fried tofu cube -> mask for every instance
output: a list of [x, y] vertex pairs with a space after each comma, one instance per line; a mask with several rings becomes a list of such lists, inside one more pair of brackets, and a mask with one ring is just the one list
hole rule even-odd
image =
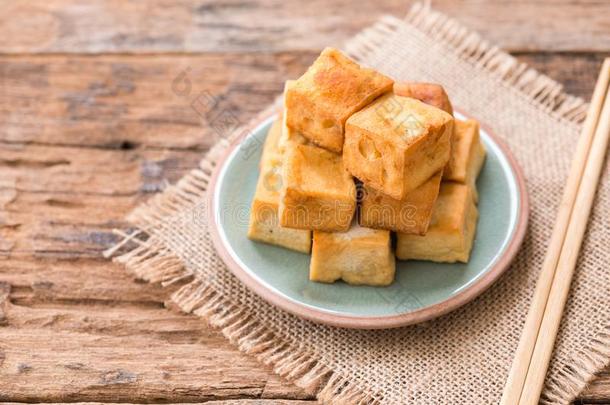
[[254, 198], [252, 204], [248, 232], [248, 237], [253, 240], [279, 246], [300, 252], [306, 253], [310, 252], [312, 238], [311, 231], [281, 227], [279, 223], [279, 215], [280, 189], [282, 181], [282, 157], [276, 154], [266, 154], [259, 177]]
[[410, 234], [424, 235], [428, 228], [432, 215], [433, 210], [439, 191], [442, 173], [440, 170], [423, 184], [411, 192], [402, 200], [397, 200], [378, 191], [368, 186], [363, 186], [363, 194], [361, 200], [359, 213], [360, 225], [368, 228], [385, 229]]
[[286, 227], [302, 229], [321, 230], [331, 232], [340, 232], [348, 230], [356, 208], [356, 190], [353, 178], [346, 170], [343, 164], [341, 156], [315, 146], [307, 145], [296, 145], [286, 150], [283, 174], [283, 183], [280, 202], [280, 224]]
[[344, 125], [348, 117], [365, 106], [385, 92], [391, 91], [393, 80], [371, 69], [363, 68], [336, 49], [326, 48], [304, 74], [286, 92], [286, 105], [287, 125], [291, 128], [302, 133], [308, 139], [319, 146], [338, 153], [342, 152], [344, 137]]
[[281, 130], [281, 134], [279, 138], [278, 144], [278, 148], [281, 153], [285, 152], [286, 148], [296, 144], [305, 144], [310, 143], [305, 136], [297, 130], [292, 128], [287, 125], [287, 111], [285, 99], [286, 92], [294, 85], [295, 81], [293, 80], [288, 80], [285, 82], [284, 97], [284, 101], [283, 118]]
[[439, 195], [433, 213], [430, 225], [425, 236], [398, 233], [396, 255], [400, 259], [427, 260], [437, 262], [468, 262], [476, 230], [478, 211], [473, 200], [471, 187], [458, 183], [448, 182], [441, 184]]
[[454, 181], [472, 186], [475, 203], [478, 202], [478, 193], [476, 187], [476, 180], [485, 160], [486, 152], [484, 147], [480, 139], [479, 127], [479, 123], [474, 120], [470, 119], [465, 121], [460, 120], [456, 120], [452, 141], [452, 149], [449, 161], [445, 168], [443, 175], [443, 180]]
[[318, 231], [314, 231], [312, 252], [310, 267], [310, 280], [320, 282], [331, 283], [341, 279], [350, 284], [359, 285], [384, 286], [391, 284], [394, 280], [395, 268], [395, 259], [391, 246], [390, 232], [385, 230], [378, 230], [361, 227], [355, 222], [348, 232], [340, 233], [330, 233]]
[[367, 185], [395, 199], [401, 200], [443, 168], [449, 160], [451, 140], [453, 129], [453, 118], [450, 114], [415, 99], [388, 94], [383, 96], [348, 119], [346, 123], [345, 141], [343, 154], [344, 162], [349, 172]]
[[447, 94], [442, 86], [434, 83], [412, 82], [395, 82], [393, 88], [393, 90], [396, 95], [414, 98], [419, 100], [427, 104], [438, 108], [452, 115], [453, 113], [453, 109], [451, 103]]
[[267, 133], [263, 147], [261, 158], [259, 162], [259, 169], [261, 169], [264, 162], [268, 160], [270, 156], [280, 154], [279, 145], [280, 139], [282, 131], [282, 124], [283, 120], [281, 114], [272, 124]]

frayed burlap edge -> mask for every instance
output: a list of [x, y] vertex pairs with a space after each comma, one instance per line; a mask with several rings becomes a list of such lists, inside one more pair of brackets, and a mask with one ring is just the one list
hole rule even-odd
[[244, 308], [230, 302], [205, 283], [195, 279], [179, 258], [165, 247], [163, 243], [153, 235], [145, 241], [123, 234], [124, 238], [134, 241], [138, 246], [127, 253], [116, 258], [117, 262], [121, 263], [137, 277], [149, 282], [160, 283], [165, 286], [183, 280], [189, 280], [171, 296], [171, 300], [179, 306], [182, 311], [196, 315], [206, 320], [210, 326], [219, 330], [228, 340], [242, 351], [255, 357], [262, 363], [273, 368], [274, 372], [291, 381], [308, 392], [316, 393], [318, 400], [329, 403], [348, 403], [373, 404], [379, 402], [372, 396], [332, 370], [314, 355], [302, 348], [294, 347], [276, 335]]
[[[137, 277], [152, 283], [160, 283], [165, 286], [178, 282], [188, 282], [170, 297], [183, 311], [202, 317], [213, 327], [218, 329], [243, 352], [253, 355], [264, 364], [272, 367], [275, 372], [309, 392], [314, 392], [319, 400], [326, 403], [348, 403], [371, 404], [379, 402], [380, 396], [356, 385], [334, 371], [313, 354], [301, 347], [294, 346], [275, 334], [245, 309], [223, 298], [210, 286], [198, 279], [184, 264], [155, 234], [167, 218], [183, 210], [191, 208], [203, 198], [217, 161], [235, 139], [278, 108], [277, 101], [245, 127], [235, 131], [230, 139], [222, 139], [204, 157], [197, 168], [191, 171], [175, 184], [136, 208], [126, 219], [138, 229], [130, 233], [115, 230], [123, 239], [104, 254], [109, 257], [131, 242], [135, 247], [114, 259], [123, 265]], [[449, 52], [455, 52], [465, 61], [496, 78], [507, 90], [520, 93], [523, 99], [557, 119], [570, 125], [579, 125], [585, 118], [588, 106], [582, 99], [566, 94], [561, 84], [529, 67], [484, 40], [477, 34], [460, 25], [457, 21], [431, 9], [428, 3], [414, 5], [406, 16], [405, 21], [446, 47]], [[559, 377], [546, 382], [543, 403], [569, 403], [580, 393], [599, 370], [610, 363], [610, 326], [599, 335], [592, 345], [575, 354], [570, 368], [561, 372]], [[392, 16], [384, 16], [377, 23], [361, 32], [348, 42], [344, 49], [352, 57], [365, 62], [368, 55], [376, 51], [379, 45], [396, 34], [403, 21]]]
[[446, 47], [447, 51], [457, 54], [460, 58], [495, 78], [507, 89], [521, 93], [526, 101], [557, 119], [572, 124], [582, 122], [586, 115], [588, 104], [580, 98], [565, 93], [561, 84], [542, 74], [486, 41], [478, 34], [461, 25], [458, 21], [432, 9], [428, 3], [415, 3], [403, 21], [393, 16], [384, 16], [375, 24], [359, 33], [346, 44], [345, 51], [356, 60], [365, 61], [369, 55], [376, 52], [380, 46], [399, 30], [400, 26], [406, 22]]
[[262, 363], [273, 368], [274, 372], [309, 392], [314, 393], [320, 402], [370, 405], [379, 403], [380, 396], [368, 392], [334, 371], [313, 354], [301, 347], [295, 347], [278, 336], [245, 309], [224, 298], [202, 280], [198, 280], [177, 255], [169, 249], [156, 234], [164, 221], [183, 210], [191, 209], [203, 199], [216, 164], [232, 142], [255, 127], [265, 118], [278, 111], [280, 99], [261, 113], [246, 126], [235, 131], [231, 137], [219, 141], [200, 162], [198, 168], [192, 170], [175, 184], [134, 209], [126, 219], [138, 229], [128, 233], [117, 229], [113, 231], [122, 238], [120, 242], [103, 254], [110, 258], [120, 249], [130, 244], [135, 247], [114, 259], [139, 279], [167, 286], [180, 282], [185, 283], [170, 298], [184, 313], [192, 313], [206, 320], [211, 327], [219, 330], [228, 340], [242, 351], [254, 356]]

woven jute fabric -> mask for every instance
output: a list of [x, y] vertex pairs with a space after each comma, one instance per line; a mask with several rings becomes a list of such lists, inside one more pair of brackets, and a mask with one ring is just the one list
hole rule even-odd
[[[559, 84], [520, 63], [445, 16], [425, 6], [415, 5], [404, 20], [387, 16], [349, 41], [342, 49], [359, 61], [398, 80], [442, 82], [455, 105], [485, 123], [508, 144], [524, 171], [531, 204], [530, 223], [525, 242], [511, 268], [490, 289], [468, 305], [438, 319], [410, 327], [377, 331], [349, 330], [323, 326], [299, 319], [270, 305], [244, 287], [227, 269], [215, 252], [207, 230], [206, 188], [217, 159], [223, 154], [232, 139], [224, 139], [214, 146], [198, 167], [174, 185], [135, 210], [129, 218], [138, 231], [120, 233], [125, 237], [118, 247], [131, 249], [116, 259], [138, 276], [151, 282], [185, 283], [172, 298], [183, 310], [204, 317], [244, 352], [250, 353], [281, 375], [316, 394], [323, 403], [348, 403], [489, 404], [498, 402], [516, 349], [552, 228], [587, 105], [580, 99], [566, 95]], [[608, 363], [610, 349], [610, 170], [604, 170], [547, 378], [542, 403], [569, 403], [595, 374]]]

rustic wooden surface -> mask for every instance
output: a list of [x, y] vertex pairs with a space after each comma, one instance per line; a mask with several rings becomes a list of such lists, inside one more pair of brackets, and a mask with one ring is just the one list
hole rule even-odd
[[[215, 404], [297, 404], [314, 402], [313, 395], [292, 386], [232, 347], [224, 338], [195, 318], [164, 307], [169, 291], [133, 280], [118, 266], [103, 259], [100, 253], [117, 241], [110, 229], [125, 226], [123, 218], [130, 209], [192, 168], [217, 135], [212, 111], [202, 111], [196, 99], [204, 91], [218, 98], [222, 109], [232, 109], [240, 120], [246, 121], [281, 91], [283, 80], [298, 76], [324, 45], [337, 44], [384, 13], [405, 14], [409, 3], [399, 0], [354, 3], [346, 0], [284, 1], [152, 1], [146, 2], [45, 0], [41, 1], [0, 3], [0, 126], [0, 400], [48, 402], [207, 402]], [[608, 2], [563, 0], [515, 3], [507, 1], [434, 1], [436, 8], [452, 14], [528, 63], [565, 84], [567, 91], [589, 98], [602, 58], [610, 51], [610, 6]], [[579, 397], [577, 403], [610, 403], [610, 369], [600, 375]], [[189, 92], [175, 86], [175, 78], [185, 71], [192, 84]]]

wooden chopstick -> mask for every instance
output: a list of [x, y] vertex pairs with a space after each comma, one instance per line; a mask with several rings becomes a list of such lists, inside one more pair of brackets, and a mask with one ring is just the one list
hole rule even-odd
[[610, 81], [610, 60], [608, 57], [604, 62], [594, 90], [587, 116], [578, 142], [559, 210], [547, 252], [539, 277], [517, 350], [515, 354], [501, 401], [501, 405], [509, 405], [518, 404], [521, 397], [543, 319], [558, 264], [581, 183], [604, 102]]
[[[567, 300], [576, 263], [584, 236], [606, 154], [610, 137], [610, 93], [606, 93], [605, 101], [592, 143], [588, 159], [573, 210], [557, 268], [532, 357], [519, 404], [524, 405], [537, 404], [541, 393], [565, 305]], [[606, 59], [603, 67], [610, 73], [610, 59]]]

